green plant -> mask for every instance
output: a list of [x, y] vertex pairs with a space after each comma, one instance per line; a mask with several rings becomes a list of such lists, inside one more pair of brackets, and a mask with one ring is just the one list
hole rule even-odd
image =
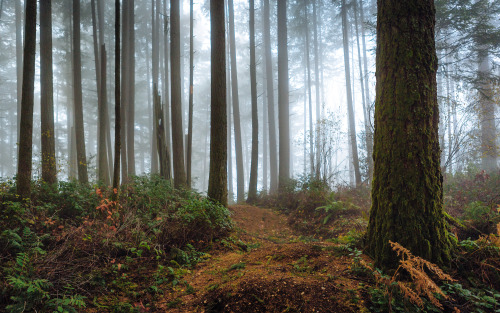
[[444, 293], [451, 296], [455, 301], [460, 303], [461, 306], [466, 306], [471, 311], [480, 313], [493, 312], [500, 312], [500, 291], [486, 288], [465, 288], [459, 283], [444, 283], [441, 287]]
[[11, 247], [19, 251], [16, 256], [14, 263], [7, 278], [10, 289], [12, 303], [6, 306], [7, 312], [16, 312], [35, 311], [39, 308], [46, 309], [51, 309], [57, 312], [66, 312], [70, 313], [77, 312], [74, 307], [81, 308], [85, 306], [84, 297], [77, 295], [62, 295], [62, 298], [51, 296], [50, 291], [52, 283], [47, 280], [36, 277], [34, 263], [38, 256], [46, 254], [41, 241], [47, 236], [38, 237], [30, 228], [26, 227], [22, 230], [22, 235], [17, 234], [18, 229], [3, 231], [2, 236], [10, 237], [10, 243]]

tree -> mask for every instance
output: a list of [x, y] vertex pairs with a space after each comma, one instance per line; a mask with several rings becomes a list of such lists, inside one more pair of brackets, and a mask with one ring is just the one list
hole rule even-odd
[[127, 135], [126, 133], [127, 143], [127, 175], [135, 175], [135, 146], [134, 142], [135, 136], [135, 0], [128, 0], [129, 9], [125, 12], [127, 15], [127, 29], [126, 33], [128, 38], [127, 41], [127, 60], [126, 58], [127, 75], [126, 82], [127, 80], [126, 94], [127, 98], [126, 115], [127, 120], [126, 127]]
[[74, 108], [74, 117], [76, 141], [78, 177], [78, 180], [82, 183], [87, 183], [88, 179], [84, 132], [82, 93], [81, 57], [80, 36], [80, 0], [73, 0], [73, 67], [73, 76]]
[[372, 192], [372, 204], [367, 234], [367, 251], [375, 260], [375, 266], [385, 268], [395, 268], [398, 264], [396, 254], [390, 249], [389, 240], [399, 243], [416, 255], [437, 264], [446, 264], [450, 257], [450, 243], [446, 229], [443, 210], [442, 187], [442, 177], [440, 169], [440, 151], [438, 133], [438, 122], [439, 118], [436, 81], [437, 61], [434, 38], [435, 12], [433, 0], [415, 0], [404, 2], [397, 0], [381, 0], [378, 4], [376, 74], [377, 83], [375, 116], [374, 173]]
[[254, 0], [250, 0], [250, 16], [249, 20], [250, 50], [250, 65], [251, 87], [252, 117], [252, 140], [251, 163], [248, 197], [247, 202], [252, 202], [256, 200], [257, 194], [257, 183], [258, 161], [258, 119], [257, 96], [256, 67], [255, 44], [255, 15]]
[[347, 18], [347, 9], [345, 0], [342, 0], [342, 8], [341, 6], [342, 14], [342, 26], [343, 36], [344, 58], [345, 71], [346, 83], [347, 101], [348, 109], [349, 135], [352, 157], [352, 162], [354, 169], [356, 186], [357, 185], [361, 184], [361, 176], [359, 166], [359, 160], [358, 155], [356, 133], [354, 111], [352, 97], [351, 83], [350, 74], [349, 51], [349, 46]]
[[[91, 0], [91, 6], [93, 38], [94, 54], [95, 63], [96, 81], [98, 104], [98, 143], [97, 147], [98, 169], [98, 180], [103, 182], [104, 184], [109, 185], [110, 181], [109, 176], [107, 153], [106, 132], [107, 128], [106, 121], [107, 117], [105, 113], [106, 103], [106, 94], [102, 92], [102, 88], [106, 88], [102, 82], [102, 76], [107, 74], [105, 66], [101, 66], [101, 63], [105, 62], [105, 53], [99, 52], [99, 46], [101, 50], [105, 50], [104, 46], [100, 46], [98, 42], [97, 29], [97, 17], [95, 0]], [[101, 33], [103, 32], [101, 28]]]
[[193, 12], [193, 0], [190, 0], [190, 50], [189, 55], [190, 59], [189, 74], [189, 96], [188, 131], [187, 154], [187, 183], [188, 187], [191, 187], [191, 174], [192, 152], [192, 143], [193, 121], [193, 84], [194, 76], [193, 78], [194, 64], [194, 46], [193, 42], [194, 37], [193, 32], [194, 21]]
[[37, 0], [26, 0], [25, 35], [25, 39], [23, 63], [22, 98], [21, 103], [20, 132], [18, 156], [17, 183], [17, 193], [22, 200], [30, 198], [31, 194], [32, 155], [32, 141], [33, 119], [34, 95], [35, 62], [36, 40], [36, 26], [37, 4]]
[[49, 184], [57, 183], [55, 146], [54, 120], [53, 89], [52, 49], [52, 17], [51, 0], [40, 0], [40, 54], [41, 98], [41, 136], [42, 158], [42, 180]]
[[20, 0], [15, 0], [15, 12], [16, 34], [16, 68], [17, 90], [17, 142], [20, 142], [20, 126], [22, 94], [23, 70], [23, 49], [22, 26], [22, 13]]
[[233, 0], [228, 0], [229, 26], [229, 41], [230, 47], [231, 69], [232, 98], [233, 108], [234, 135], [235, 139], [236, 168], [237, 172], [237, 202], [244, 202], [244, 172], [243, 157], [242, 140], [240, 118], [239, 102], [238, 81], [237, 69], [235, 36], [234, 13], [234, 9]]
[[174, 178], [174, 187], [179, 188], [187, 186], [186, 174], [184, 164], [183, 132], [182, 125], [182, 113], [181, 92], [180, 43], [180, 13], [179, 0], [171, 0], [171, 57], [171, 114], [172, 136], [172, 146]]
[[272, 64], [272, 57], [270, 39], [270, 11], [269, 0], [264, 0], [263, 13], [263, 36], [265, 55], [266, 86], [268, 117], [269, 138], [270, 176], [270, 191], [273, 192], [277, 190], [278, 186], [278, 175], [277, 146], [274, 103], [274, 90]]
[[224, 1], [216, 0], [210, 0], [211, 24], [211, 105], [210, 160], [210, 167], [208, 193], [208, 197], [227, 207], [227, 127], [226, 104], [225, 47], [225, 28]]
[[[120, 42], [120, 0], [115, 0], [115, 148], [114, 162], [113, 183], [113, 189], [117, 191], [119, 186], [120, 180], [120, 158], [121, 142], [120, 135], [121, 129], [120, 121], [121, 123], [120, 110], [121, 97], [120, 88]], [[117, 193], [114, 194], [114, 199], [117, 199]]]
[[[151, 90], [153, 90], [155, 85], [158, 86], [158, 81], [159, 73], [158, 75], [159, 63], [159, 13], [157, 9], [155, 11], [155, 0], [151, 0], [152, 21], [151, 25], [152, 33], [152, 59], [151, 57], [152, 65], [152, 81]], [[158, 156], [157, 137], [156, 128], [153, 126], [151, 148], [151, 173], [158, 173]], [[153, 108], [153, 121], [156, 121], [155, 111]], [[155, 97], [155, 95], [152, 96]]]
[[357, 45], [358, 60], [358, 64], [360, 76], [360, 81], [362, 100], [364, 120], [365, 136], [365, 142], [367, 154], [366, 158], [368, 167], [368, 181], [370, 181], [372, 177], [373, 167], [373, 160], [372, 158], [373, 150], [370, 125], [368, 110], [369, 103], [367, 103], [367, 97], [365, 97], [365, 92], [369, 92], [365, 88], [364, 81], [368, 78], [364, 76], [363, 72], [360, 41], [359, 38], [358, 16], [357, 7], [357, 0], [355, 0], [353, 4], [355, 21], [355, 26]]
[[289, 87], [288, 58], [287, 35], [287, 0], [277, 1], [278, 21], [278, 100], [279, 139], [279, 189], [284, 188], [290, 179], [290, 153], [289, 110]]

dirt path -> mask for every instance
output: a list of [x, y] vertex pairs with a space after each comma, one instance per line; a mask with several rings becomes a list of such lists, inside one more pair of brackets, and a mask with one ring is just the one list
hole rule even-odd
[[165, 299], [155, 305], [169, 312], [361, 312], [362, 302], [358, 287], [358, 282], [348, 271], [353, 259], [341, 247], [330, 242], [310, 241], [304, 240], [288, 227], [286, 217], [270, 210], [244, 205], [230, 207], [236, 226], [235, 233], [228, 239], [223, 241], [220, 249], [183, 276], [184, 283], [175, 287], [173, 292], [165, 295]]

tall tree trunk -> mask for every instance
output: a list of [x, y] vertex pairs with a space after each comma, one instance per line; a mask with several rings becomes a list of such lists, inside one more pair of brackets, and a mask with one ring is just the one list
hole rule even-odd
[[170, 14], [171, 22], [171, 96], [171, 114], [172, 136], [173, 145], [172, 148], [173, 152], [174, 186], [177, 188], [186, 187], [187, 183], [184, 162], [183, 134], [182, 123], [181, 83], [180, 52], [180, 25], [179, 0], [171, 0]]
[[98, 140], [97, 151], [98, 163], [97, 161], [98, 169], [98, 180], [103, 182], [104, 184], [109, 185], [109, 174], [106, 141], [106, 117], [103, 103], [104, 99], [102, 97], [107, 95], [102, 93], [103, 84], [102, 81], [102, 70], [106, 68], [100, 65], [104, 61], [100, 59], [103, 54], [99, 52], [99, 47], [104, 48], [98, 44], [97, 28], [96, 7], [95, 0], [91, 0], [92, 21], [94, 56], [95, 62], [96, 80], [98, 104]]
[[120, 124], [121, 120], [120, 113], [121, 113], [120, 106], [121, 102], [120, 81], [120, 42], [121, 44], [120, 35], [120, 0], [115, 0], [115, 148], [114, 163], [113, 186], [115, 193], [113, 197], [116, 200], [118, 197], [118, 189], [120, 182], [120, 160], [121, 140], [120, 136], [121, 130], [120, 131], [121, 125]]
[[[232, 156], [232, 139], [231, 135], [232, 125], [231, 111], [232, 99], [231, 88], [228, 87], [231, 83], [230, 55], [229, 45], [226, 44], [226, 85], [227, 103], [226, 107], [227, 121], [227, 147], [228, 181], [228, 201], [231, 205], [234, 201], [233, 175]], [[226, 42], [229, 42], [229, 34], [230, 33], [226, 32]], [[226, 24], [227, 29], [229, 29], [228, 24], [229, 19], [227, 17], [227, 12], [225, 18], [227, 19]], [[225, 5], [227, 5], [227, 0], [225, 0]]]
[[[158, 75], [159, 63], [159, 35], [158, 31], [159, 27], [159, 15], [155, 7], [155, 0], [151, 0], [152, 22], [152, 67], [152, 80], [151, 91], [153, 90], [155, 85], [158, 85], [158, 81], [159, 73]], [[159, 172], [158, 163], [158, 155], [157, 136], [156, 129], [157, 128], [153, 127], [151, 146], [152, 147], [151, 156], [151, 173], [155, 174]], [[153, 115], [152, 120], [156, 122], [157, 118], [154, 113], [154, 109], [152, 109]]]
[[368, 114], [368, 110], [367, 106], [370, 105], [366, 102], [365, 91], [366, 93], [364, 81], [366, 77], [363, 72], [361, 50], [359, 36], [358, 14], [357, 9], [357, 0], [355, 0], [353, 5], [355, 20], [355, 25], [357, 45], [358, 61], [360, 80], [362, 98], [363, 112], [364, 116], [365, 138], [365, 142], [367, 153], [368, 177], [368, 181], [369, 183], [373, 175], [373, 157], [372, 159], [373, 149], [372, 142], [370, 134], [370, 124]]
[[127, 44], [127, 86], [126, 90], [127, 98], [127, 111], [126, 115], [127, 121], [126, 135], [127, 141], [127, 167], [128, 175], [136, 175], [135, 164], [135, 146], [134, 142], [135, 138], [135, 0], [129, 0], [129, 8], [127, 12], [128, 17], [127, 22], [127, 33], [128, 37]]
[[[262, 145], [263, 149], [262, 164], [262, 187], [263, 191], [267, 192], [268, 190], [268, 131], [268, 121], [267, 104], [268, 106], [267, 99], [267, 94], [266, 89], [267, 88], [263, 87], [262, 104], [262, 112], [263, 116], [262, 129]], [[266, 79], [265, 69], [261, 68], [262, 79], [263, 85]], [[262, 6], [262, 0], [261, 2], [261, 8]]]
[[[101, 177], [102, 174], [104, 178], [103, 180], [106, 185], [109, 185], [111, 183], [110, 178], [110, 168], [109, 163], [112, 158], [111, 149], [111, 145], [108, 141], [110, 136], [109, 132], [110, 130], [108, 113], [107, 92], [107, 87], [106, 83], [107, 79], [107, 57], [105, 45], [103, 44], [100, 49], [101, 57], [101, 63], [100, 61], [101, 68], [100, 72], [101, 78], [101, 86], [100, 90], [101, 96], [101, 101], [99, 109], [99, 131], [100, 129], [99, 138], [99, 144], [104, 151], [100, 151], [103, 155], [99, 155], [99, 161], [101, 165], [99, 171]], [[101, 173], [101, 166], [105, 167], [105, 172], [104, 169]]]
[[317, 15], [316, 0], [313, 0], [313, 14], [314, 36], [314, 44], [315, 80], [316, 114], [316, 133], [317, 131], [316, 140], [316, 179], [320, 179], [321, 167], [321, 160], [322, 156], [320, 148], [321, 143], [320, 128], [321, 113], [320, 102], [320, 87], [319, 72], [319, 68], [318, 29]]
[[313, 120], [312, 101], [312, 92], [311, 71], [310, 58], [309, 45], [310, 47], [309, 34], [308, 7], [307, 5], [304, 7], [305, 11], [305, 54], [307, 74], [307, 85], [309, 105], [309, 132], [310, 140], [309, 138], [310, 150], [310, 162], [311, 176], [315, 174], [315, 159], [314, 146], [315, 136]]
[[369, 84], [368, 65], [367, 50], [366, 46], [365, 33], [365, 24], [364, 15], [363, 0], [360, 0], [360, 6], [359, 4], [361, 23], [362, 38], [363, 52], [363, 64], [365, 77], [364, 77], [366, 104], [366, 109], [365, 116], [367, 117], [368, 123], [367, 142], [369, 142], [369, 146], [371, 147], [371, 154], [369, 151], [369, 161], [372, 165], [369, 179], [371, 183], [373, 176], [374, 165], [373, 164], [373, 135], [372, 124], [371, 105]]
[[23, 74], [22, 89], [20, 134], [18, 156], [17, 181], [17, 193], [22, 200], [29, 199], [31, 195], [32, 154], [33, 109], [34, 105], [34, 87], [35, 65], [36, 37], [36, 26], [37, 4], [37, 0], [26, 0], [25, 34], [25, 41], [23, 63]]
[[193, 36], [194, 38], [193, 29], [194, 24], [193, 9], [193, 0], [190, 0], [190, 51], [189, 82], [189, 102], [188, 131], [187, 154], [187, 183], [188, 187], [191, 187], [191, 177], [192, 149], [193, 115], [193, 84], [194, 76], [193, 78], [194, 64], [194, 53]]
[[57, 181], [55, 146], [54, 121], [53, 94], [52, 43], [52, 17], [51, 0], [40, 0], [40, 54], [41, 98], [41, 135], [42, 157], [42, 180], [49, 184], [55, 184]]
[[113, 158], [111, 140], [110, 120], [109, 113], [108, 105], [107, 80], [107, 56], [105, 47], [104, 36], [105, 31], [104, 14], [104, 0], [97, 0], [97, 8], [99, 28], [99, 47], [101, 47], [101, 91], [102, 95], [101, 96], [104, 114], [104, 119], [106, 143], [107, 158], [108, 178], [109, 183], [111, 183], [111, 178], [113, 175]]
[[221, 204], [227, 207], [227, 127], [226, 104], [225, 49], [225, 24], [224, 1], [216, 0], [210, 0], [211, 24], [211, 125], [210, 158], [210, 171], [209, 178], [208, 197]]
[[367, 233], [367, 251], [375, 260], [375, 266], [385, 269], [395, 269], [399, 264], [397, 255], [391, 248], [389, 241], [397, 242], [417, 256], [439, 265], [446, 265], [450, 259], [450, 243], [444, 218], [442, 192], [442, 177], [439, 164], [440, 156], [438, 129], [439, 112], [438, 112], [436, 79], [437, 59], [434, 40], [435, 10], [433, 1], [420, 1], [402, 2], [398, 0], [380, 0], [378, 4], [376, 77], [377, 81], [375, 122], [374, 169], [374, 177], [372, 191], [372, 205]]
[[22, 10], [20, 0], [15, 0], [15, 12], [16, 34], [16, 68], [17, 90], [17, 142], [20, 143], [20, 130], [21, 122], [20, 124], [21, 114], [22, 91], [23, 73], [23, 49], [22, 26]]
[[276, 129], [274, 90], [271, 47], [270, 40], [270, 11], [269, 0], [264, 0], [263, 15], [263, 33], [266, 73], [266, 88], [268, 107], [268, 124], [269, 134], [270, 178], [270, 192], [272, 193], [276, 191], [278, 187], [278, 159]]
[[244, 201], [244, 169], [243, 158], [242, 137], [240, 119], [238, 84], [237, 72], [236, 53], [235, 35], [234, 14], [234, 9], [233, 0], [228, 0], [229, 22], [229, 28], [231, 63], [231, 74], [233, 109], [234, 132], [235, 140], [236, 165], [237, 171], [237, 202], [239, 203]]
[[129, 58], [129, 44], [130, 40], [129, 27], [129, 8], [130, 0], [122, 0], [122, 10], [121, 15], [122, 19], [121, 30], [122, 41], [121, 54], [121, 98], [120, 111], [121, 122], [120, 120], [121, 130], [120, 136], [121, 142], [121, 176], [122, 183], [128, 181], [128, 171], [127, 132], [128, 126], [127, 124], [128, 120], [127, 116], [129, 103], [129, 96], [128, 92], [129, 84], [129, 68], [128, 64]]
[[164, 0], [163, 5], [164, 3], [163, 11], [164, 9], [164, 32], [163, 30], [164, 38], [164, 61], [164, 73], [165, 79], [163, 80], [164, 94], [165, 131], [167, 152], [167, 158], [169, 161], [167, 165], [168, 179], [171, 180], [172, 166], [172, 162], [171, 153], [172, 149], [170, 119], [170, 95], [169, 90], [170, 86], [169, 75], [169, 62], [170, 58], [169, 51], [169, 34], [169, 24], [167, 16], [167, 0]]
[[349, 46], [347, 18], [347, 9], [345, 4], [345, 0], [342, 0], [342, 23], [343, 35], [344, 57], [345, 69], [346, 83], [346, 87], [348, 107], [349, 135], [352, 152], [353, 165], [354, 169], [356, 186], [361, 183], [361, 177], [360, 173], [359, 164], [356, 133], [354, 112], [352, 100], [351, 82], [350, 75], [349, 52]]
[[278, 22], [278, 96], [279, 110], [278, 114], [279, 124], [279, 188], [281, 189], [286, 186], [290, 178], [290, 153], [289, 110], [289, 84], [288, 61], [287, 34], [287, 0], [282, 0], [277, 2]]
[[257, 186], [258, 164], [258, 118], [257, 95], [256, 67], [255, 44], [255, 7], [254, 0], [250, 0], [249, 3], [250, 16], [249, 21], [250, 43], [250, 67], [251, 85], [252, 119], [252, 140], [251, 163], [248, 197], [247, 202], [252, 202], [256, 200], [257, 196]]
[[74, 77], [74, 84], [73, 88], [74, 92], [74, 118], [75, 126], [76, 144], [78, 168], [78, 180], [82, 183], [88, 183], [88, 179], [86, 155], [85, 144], [84, 131], [82, 95], [81, 59], [80, 36], [80, 0], [73, 0], [73, 60], [74, 67], [73, 71]]

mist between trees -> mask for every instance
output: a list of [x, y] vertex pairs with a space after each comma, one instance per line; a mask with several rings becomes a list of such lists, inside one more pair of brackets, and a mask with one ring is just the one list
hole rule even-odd
[[[256, 196], [258, 191], [276, 191], [280, 184], [292, 178], [312, 177], [323, 180], [331, 186], [370, 184], [373, 173], [373, 143], [375, 100], [376, 1], [347, 0], [253, 1], [226, 0], [225, 5], [225, 48], [217, 53], [224, 54], [227, 114], [227, 171], [229, 200], [240, 202]], [[0, 139], [2, 150], [0, 157], [0, 177], [13, 177], [20, 170], [31, 178], [42, 178], [49, 182], [74, 178], [84, 182], [100, 180], [111, 185], [113, 175], [115, 115], [116, 17], [114, 2], [108, 0], [62, 1], [28, 1], [15, 0], [0, 2]], [[158, 173], [180, 186], [190, 186], [202, 192], [208, 191], [210, 156], [211, 50], [210, 1], [123, 0], [121, 4], [120, 95], [121, 181], [131, 175]], [[498, 167], [498, 135], [500, 6], [498, 1], [440, 1], [435, 1], [436, 12], [437, 90], [439, 109], [439, 134], [442, 172], [446, 175], [480, 170], [493, 171]], [[21, 119], [23, 92], [32, 94], [33, 115], [32, 142], [20, 136], [21, 129], [31, 123]], [[18, 159], [18, 149], [32, 150], [30, 158]], [[23, 73], [32, 76], [32, 82], [23, 83]], [[32, 159], [32, 174], [28, 169]]]

